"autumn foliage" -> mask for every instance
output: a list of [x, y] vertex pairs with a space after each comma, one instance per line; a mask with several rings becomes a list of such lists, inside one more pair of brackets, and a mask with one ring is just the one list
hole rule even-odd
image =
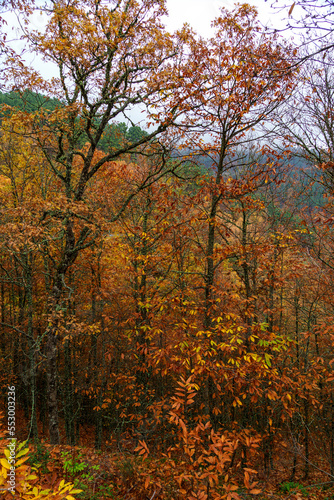
[[[245, 4], [225, 11], [212, 23], [216, 35], [205, 41], [186, 26], [172, 35], [165, 31], [161, 20], [167, 9], [163, 0], [54, 1], [44, 5], [45, 31], [30, 30], [29, 19], [34, 7], [23, 2], [11, 4], [21, 15], [23, 34], [30, 49], [58, 68], [58, 77], [49, 81], [6, 48], [5, 36], [0, 40], [6, 63], [4, 103], [1, 108], [0, 137], [0, 292], [1, 336], [0, 377], [5, 405], [7, 387], [16, 385], [17, 439], [15, 498], [36, 499], [110, 498], [132, 500], [238, 500], [264, 494], [274, 482], [332, 480], [334, 474], [333, 313], [333, 217], [332, 162], [327, 151], [314, 169], [312, 149], [305, 154], [288, 124], [277, 126], [279, 113], [288, 113], [286, 101], [300, 91], [300, 73], [294, 62], [298, 51], [278, 36], [262, 29], [255, 8]], [[0, 439], [1, 464], [0, 481], [6, 500], [14, 495], [5, 487], [10, 469], [4, 414]], [[139, 126], [134, 123], [133, 106], [140, 106], [144, 118]], [[275, 134], [289, 126], [290, 132], [283, 131], [275, 144]]]

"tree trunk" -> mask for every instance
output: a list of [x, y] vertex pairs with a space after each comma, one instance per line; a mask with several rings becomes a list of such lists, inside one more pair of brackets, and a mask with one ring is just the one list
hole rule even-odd
[[59, 429], [58, 404], [57, 371], [58, 345], [58, 330], [59, 324], [63, 310], [66, 306], [62, 298], [65, 283], [64, 278], [67, 271], [74, 262], [78, 252], [75, 248], [75, 239], [73, 231], [73, 224], [69, 217], [66, 221], [66, 231], [65, 246], [61, 260], [57, 269], [52, 290], [52, 296], [50, 302], [52, 309], [50, 312], [50, 323], [47, 332], [47, 374], [48, 396], [49, 435], [51, 444], [59, 444], [60, 440]]

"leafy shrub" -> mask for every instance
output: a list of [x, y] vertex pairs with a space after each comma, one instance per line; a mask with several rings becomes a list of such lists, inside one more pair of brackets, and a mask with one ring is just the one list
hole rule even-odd
[[[78, 489], [75, 489], [73, 484], [62, 479], [51, 482], [50, 487], [46, 485], [41, 486], [37, 473], [41, 463], [34, 462], [33, 457], [35, 453], [31, 453], [29, 448], [25, 442], [20, 443], [14, 439], [9, 442], [2, 427], [0, 425], [0, 489], [2, 493], [1, 500], [8, 500], [16, 499], [33, 500], [75, 500], [74, 495], [82, 491]], [[13, 463], [11, 452], [15, 448], [15, 463]]]
[[309, 495], [305, 487], [299, 483], [291, 482], [280, 483], [280, 490], [284, 493], [290, 494], [299, 490], [304, 496], [308, 496]]

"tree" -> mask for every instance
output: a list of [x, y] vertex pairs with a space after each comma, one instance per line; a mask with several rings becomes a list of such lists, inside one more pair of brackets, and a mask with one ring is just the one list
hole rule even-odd
[[[209, 328], [212, 323], [212, 307], [214, 303], [214, 294], [215, 274], [221, 262], [216, 261], [214, 252], [219, 221], [220, 202], [224, 199], [238, 198], [249, 192], [253, 192], [270, 172], [270, 162], [259, 158], [253, 158], [243, 148], [255, 142], [250, 133], [255, 129], [260, 130], [260, 126], [282, 103], [286, 97], [291, 92], [293, 76], [289, 68], [292, 49], [284, 46], [275, 36], [263, 34], [258, 23], [256, 9], [244, 4], [231, 13], [223, 9], [221, 15], [213, 22], [217, 32], [206, 44], [201, 41], [194, 45], [191, 63], [184, 78], [189, 78], [195, 74], [200, 82], [201, 92], [192, 94], [189, 104], [188, 123], [196, 130], [189, 142], [195, 149], [211, 159], [213, 176], [205, 185], [210, 201], [202, 210], [208, 224], [205, 257], [205, 302], [204, 307], [205, 327]], [[202, 140], [204, 134], [209, 140]]]
[[329, 53], [325, 59], [319, 61], [313, 60], [306, 61], [298, 74], [298, 83], [293, 93], [282, 108], [276, 118], [277, 124], [276, 132], [286, 141], [286, 145], [294, 148], [292, 152], [295, 158], [300, 156], [309, 162], [310, 166], [332, 161], [334, 152], [333, 123], [334, 112], [333, 66], [333, 59]]
[[[289, 19], [288, 24], [288, 29], [299, 28], [307, 28], [308, 32], [309, 33], [313, 31], [315, 35], [315, 41], [317, 37], [315, 31], [322, 33], [322, 37], [324, 36], [331, 35], [333, 31], [333, 23], [332, 14], [333, 0], [327, 0], [323, 1], [317, 0], [299, 0], [286, 5], [273, 6], [278, 10], [283, 11], [288, 14]], [[332, 43], [331, 45], [327, 45], [327, 49], [332, 47]], [[296, 17], [294, 16], [296, 12]]]
[[[181, 63], [175, 58], [186, 35], [184, 31], [173, 37], [164, 32], [159, 18], [166, 12], [163, 0], [144, 0], [139, 3], [132, 0], [112, 1], [110, 7], [97, 0], [63, 2], [51, 0], [45, 9], [49, 16], [44, 33], [26, 31], [25, 36], [32, 50], [58, 66], [59, 77], [51, 82], [45, 82], [33, 72], [19, 70], [13, 75], [16, 85], [23, 85], [31, 89], [42, 88], [52, 97], [59, 99], [62, 105], [53, 110], [43, 109], [29, 116], [25, 113], [18, 114], [26, 126], [25, 134], [29, 135], [43, 154], [50, 170], [57, 181], [63, 202], [45, 206], [41, 215], [41, 223], [46, 227], [52, 227], [56, 222], [61, 224], [62, 251], [51, 262], [52, 274], [52, 289], [49, 301], [50, 322], [46, 334], [48, 341], [47, 355], [48, 363], [49, 428], [51, 443], [57, 443], [59, 439], [57, 400], [57, 356], [58, 348], [57, 333], [62, 309], [66, 306], [63, 295], [66, 286], [66, 275], [81, 251], [92, 245], [99, 231], [99, 223], [94, 214], [85, 209], [87, 186], [104, 166], [130, 152], [148, 153], [152, 140], [166, 130], [174, 122], [182, 108], [177, 102], [166, 103], [166, 108], [159, 111], [159, 119], [151, 118], [156, 127], [149, 134], [134, 134], [130, 141], [122, 142], [105, 153], [98, 153], [99, 144], [109, 123], [121, 116], [126, 118], [128, 110], [138, 103], [145, 107], [149, 115], [162, 90], [171, 91], [176, 81], [173, 74]], [[115, 221], [124, 211], [129, 202], [136, 194], [149, 186], [167, 172], [165, 146], [160, 146], [161, 160], [149, 174], [124, 197], [111, 219]], [[81, 148], [83, 137], [86, 141], [85, 147]]]

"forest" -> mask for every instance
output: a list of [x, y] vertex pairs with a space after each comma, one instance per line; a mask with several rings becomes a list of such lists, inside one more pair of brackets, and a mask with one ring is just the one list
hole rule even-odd
[[[2, 499], [61, 500], [268, 500], [291, 499], [330, 500], [334, 498], [334, 148], [333, 0], [305, 0], [282, 7], [288, 20], [286, 30], [265, 29], [254, 6], [237, 3], [233, 10], [222, 8], [213, 23], [214, 36], [202, 38], [187, 24], [172, 34], [164, 28], [165, 0], [0, 0], [0, 322], [0, 495]], [[7, 12], [17, 14], [25, 49], [19, 54], [7, 33]], [[47, 78], [27, 60], [27, 52], [56, 67], [58, 76]], [[43, 17], [43, 29], [31, 23], [37, 13]], [[304, 15], [294, 20], [294, 9], [300, 6]], [[296, 31], [295, 40], [286, 34]]]

